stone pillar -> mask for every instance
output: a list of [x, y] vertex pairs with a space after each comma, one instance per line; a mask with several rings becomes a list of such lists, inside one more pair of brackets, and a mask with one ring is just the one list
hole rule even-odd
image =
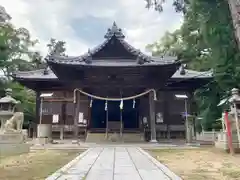
[[61, 125], [60, 132], [60, 140], [63, 140], [64, 138], [64, 125]]
[[231, 111], [229, 113], [229, 119], [231, 122], [232, 136], [232, 140], [235, 151], [239, 151], [240, 147], [240, 121], [239, 123], [240, 118], [239, 117], [240, 111], [239, 107], [240, 103], [240, 99], [239, 90], [235, 88], [233, 89], [232, 90], [232, 96], [229, 101], [230, 101], [231, 105]]
[[155, 117], [156, 119], [155, 110], [155, 103], [154, 96], [154, 92], [151, 91], [149, 94], [149, 105], [150, 111], [149, 109], [150, 121], [151, 134], [151, 138], [150, 142], [154, 142], [155, 143], [157, 142], [156, 137], [156, 124]]

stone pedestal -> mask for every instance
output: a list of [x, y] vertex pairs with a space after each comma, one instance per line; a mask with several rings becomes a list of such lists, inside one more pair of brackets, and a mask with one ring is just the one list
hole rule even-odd
[[37, 129], [37, 137], [40, 138], [52, 138], [52, 125], [50, 124], [38, 124]]
[[52, 125], [50, 124], [38, 124], [37, 129], [37, 144], [43, 144], [52, 143]]
[[15, 155], [24, 153], [28, 153], [30, 150], [30, 145], [25, 143], [25, 138], [26, 138], [24, 134], [16, 132], [9, 132], [4, 133], [1, 133], [0, 136], [0, 154], [1, 156], [10, 155]]

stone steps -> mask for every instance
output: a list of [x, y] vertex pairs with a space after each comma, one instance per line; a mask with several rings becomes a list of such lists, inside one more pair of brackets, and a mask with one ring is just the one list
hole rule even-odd
[[92, 133], [88, 132], [86, 139], [86, 142], [93, 142], [97, 143], [102, 142], [133, 142], [131, 143], [138, 142], [144, 142], [143, 136], [142, 133], [123, 133], [121, 138], [120, 133], [108, 133], [108, 137], [106, 139], [106, 134], [104, 133]]
[[87, 136], [85, 141], [88, 142], [106, 142], [106, 140], [105, 133], [92, 133], [89, 132], [88, 131]]

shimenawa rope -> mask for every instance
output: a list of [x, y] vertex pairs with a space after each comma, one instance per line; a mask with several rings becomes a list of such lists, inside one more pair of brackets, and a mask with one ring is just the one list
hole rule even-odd
[[156, 90], [154, 89], [150, 89], [146, 91], [136, 95], [127, 97], [117, 98], [107, 98], [99, 96], [94, 95], [81, 90], [82, 89], [74, 89], [74, 103], [76, 103], [76, 95], [77, 91], [84, 95], [85, 95], [94, 99], [96, 99], [108, 101], [121, 101], [135, 99], [139, 97], [143, 96], [151, 92], [153, 92], [154, 96], [154, 100], [157, 100], [156, 94]]

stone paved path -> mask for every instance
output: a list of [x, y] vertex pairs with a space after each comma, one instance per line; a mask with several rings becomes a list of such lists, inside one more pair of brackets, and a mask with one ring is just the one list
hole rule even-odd
[[128, 147], [97, 147], [93, 148], [90, 148], [68, 164], [45, 180], [132, 180], [130, 179], [137, 180], [179, 180], [181, 179], [168, 169], [167, 167], [160, 163], [146, 152], [140, 148]]

